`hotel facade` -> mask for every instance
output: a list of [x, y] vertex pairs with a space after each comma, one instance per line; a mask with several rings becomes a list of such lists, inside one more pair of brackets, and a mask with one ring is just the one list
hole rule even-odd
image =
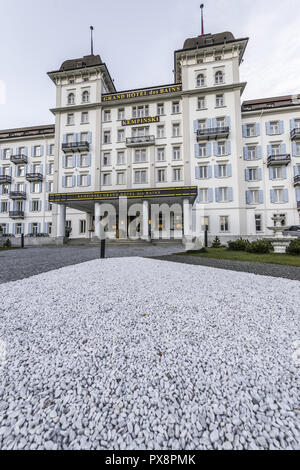
[[[300, 95], [245, 101], [241, 99], [246, 83], [240, 81], [239, 69], [248, 42], [248, 38], [236, 39], [230, 32], [208, 34], [185, 40], [183, 48], [174, 52], [174, 83], [142, 89], [117, 92], [106, 65], [97, 54], [65, 61], [59, 70], [47, 73], [56, 87], [56, 106], [51, 110], [55, 117], [55, 124], [51, 125], [0, 131], [0, 228], [2, 233], [20, 235], [47, 233], [57, 240], [62, 240], [67, 230], [72, 238], [94, 239], [100, 236], [100, 222], [106, 203], [115, 207], [116, 216], [113, 222], [117, 238], [126, 237], [134, 212], [134, 204], [141, 203], [142, 217], [139, 229], [142, 237], [146, 240], [153, 238], [154, 228], [164, 231], [165, 219], [158, 214], [151, 216], [151, 205], [156, 204], [176, 205], [182, 209], [182, 222], [171, 213], [170, 232], [181, 238], [183, 233], [202, 233], [207, 225], [210, 238], [218, 236], [225, 241], [239, 237], [262, 237], [273, 234], [268, 228], [273, 225], [272, 217], [277, 213], [285, 216], [285, 225], [298, 225], [300, 206]], [[131, 214], [121, 220], [119, 204], [125, 200]]]

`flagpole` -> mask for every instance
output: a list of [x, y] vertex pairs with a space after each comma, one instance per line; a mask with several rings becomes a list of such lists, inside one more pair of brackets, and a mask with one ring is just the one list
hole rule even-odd
[[200, 5], [201, 13], [201, 35], [204, 35], [204, 25], [203, 12], [204, 4], [202, 4]]
[[94, 55], [93, 46], [93, 28], [94, 30], [93, 26], [90, 26], [91, 34], [91, 55]]

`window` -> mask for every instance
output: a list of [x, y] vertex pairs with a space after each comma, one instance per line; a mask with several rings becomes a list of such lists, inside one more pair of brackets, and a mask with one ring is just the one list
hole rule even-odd
[[256, 160], [257, 158], [257, 148], [254, 146], [250, 146], [252, 147], [248, 147], [248, 159], [251, 160]]
[[165, 150], [162, 146], [162, 148], [158, 148], [157, 151], [157, 161], [165, 161]]
[[181, 151], [180, 147], [173, 147], [173, 160], [180, 160], [181, 158]]
[[90, 98], [89, 93], [89, 91], [85, 90], [82, 94], [82, 102], [84, 103], [88, 103]]
[[9, 186], [8, 184], [4, 184], [3, 186], [2, 184], [2, 195], [7, 195], [9, 192]]
[[206, 188], [200, 188], [199, 191], [199, 202], [201, 203], [205, 203], [209, 202], [208, 191], [208, 189]]
[[173, 124], [172, 127], [172, 136], [174, 137], [178, 137], [180, 134], [180, 124]]
[[173, 181], [176, 182], [181, 181], [181, 169], [179, 168], [174, 168], [173, 171]]
[[296, 142], [295, 145], [295, 156], [300, 156], [300, 142]]
[[224, 105], [224, 95], [216, 95], [216, 107], [223, 107]]
[[197, 75], [197, 77], [196, 81], [197, 87], [204, 86], [205, 84], [205, 78], [204, 74], [201, 73]]
[[147, 157], [146, 150], [147, 149], [138, 149], [136, 150], [135, 151], [135, 163], [146, 162]]
[[104, 122], [108, 122], [111, 121], [111, 111], [109, 110], [105, 110], [104, 113]]
[[73, 143], [74, 141], [74, 134], [67, 134], [66, 139], [68, 144], [69, 143]]
[[221, 156], [226, 155], [226, 145], [225, 141], [219, 141], [217, 144], [217, 152], [218, 156]]
[[224, 82], [224, 78], [223, 73], [222, 71], [217, 71], [215, 74], [215, 84], [222, 84]]
[[117, 141], [119, 142], [123, 142], [125, 137], [125, 133], [124, 129], [118, 129], [117, 134]]
[[201, 219], [201, 230], [204, 231], [207, 229], [209, 232], [209, 217], [207, 216], [202, 216]]
[[80, 136], [81, 142], [88, 142], [88, 133], [86, 132], [81, 132]]
[[255, 226], [256, 232], [258, 232], [262, 231], [262, 215], [260, 214], [255, 214]]
[[283, 177], [282, 167], [272, 167], [272, 173], [273, 179], [282, 179]]
[[0, 224], [0, 228], [1, 228], [0, 232], [4, 233], [2, 234], [7, 234], [8, 232], [7, 225], [5, 224]]
[[229, 197], [228, 196], [228, 188], [226, 187], [222, 187], [220, 188], [219, 189], [219, 195], [218, 202], [228, 202]]
[[40, 157], [41, 155], [41, 146], [37, 145], [39, 146], [34, 146], [33, 151], [34, 149], [34, 157]]
[[35, 212], [39, 211], [39, 200], [32, 200], [32, 204], [31, 209], [34, 213]]
[[[24, 177], [25, 173], [25, 166], [23, 165], [17, 165], [16, 170], [16, 176], [19, 177]], [[38, 169], [37, 172], [39, 172]], [[38, 166], [39, 168], [39, 165]], [[35, 173], [35, 170], [34, 171]]]
[[65, 167], [68, 168], [73, 168], [73, 156], [71, 155], [67, 155], [65, 158]]
[[49, 155], [52, 156], [54, 155], [54, 144], [50, 144], [49, 147]]
[[73, 177], [71, 175], [67, 175], [65, 178], [65, 187], [69, 188], [73, 187]]
[[229, 231], [229, 217], [227, 216], [220, 216], [220, 230], [221, 232], [225, 232]]
[[85, 167], [89, 166], [89, 158], [88, 154], [82, 154], [80, 157], [80, 167]]
[[8, 212], [8, 202], [6, 201], [2, 201], [1, 204], [1, 213], [5, 213]]
[[225, 126], [225, 118], [221, 117], [222, 118], [217, 118], [216, 120], [217, 128], [220, 129], [224, 128]]
[[15, 234], [17, 235], [21, 235], [22, 233], [22, 223], [16, 223], [15, 228]]
[[179, 113], [180, 111], [180, 104], [177, 100], [176, 102], [172, 102], [172, 113], [175, 114]]
[[208, 178], [208, 166], [199, 166], [198, 169], [198, 178], [200, 179], [204, 179]]
[[39, 183], [31, 183], [32, 187], [31, 185], [31, 192], [34, 193], [40, 193], [41, 191], [41, 184]]
[[256, 168], [249, 168], [249, 174], [248, 172], [249, 176], [249, 181], [257, 181], [258, 179], [258, 169]]
[[53, 182], [48, 182], [48, 192], [53, 192]]
[[273, 202], [276, 203], [281, 203], [285, 202], [284, 194], [284, 190], [282, 189], [277, 188], [273, 190]]
[[125, 118], [125, 108], [119, 108], [118, 111], [118, 120], [126, 119]]
[[207, 145], [205, 144], [200, 144], [198, 145], [199, 153], [199, 157], [206, 157], [207, 155]]
[[134, 176], [134, 182], [137, 184], [146, 183], [147, 177], [147, 171], [145, 170], [141, 170], [139, 171], [135, 171]]
[[103, 166], [110, 166], [111, 164], [111, 154], [109, 152], [105, 152], [103, 155]]
[[106, 144], [110, 144], [111, 142], [111, 132], [109, 131], [104, 131], [103, 138], [103, 143]]
[[3, 159], [6, 160], [10, 159], [10, 149], [4, 149], [3, 154]]
[[69, 93], [68, 96], [68, 100], [67, 98], [68, 105], [72, 105], [75, 104], [75, 97], [74, 93]]
[[226, 164], [222, 165], [218, 165], [218, 175], [220, 178], [225, 177], [229, 176], [228, 175], [227, 166]]
[[86, 174], [82, 175], [79, 175], [79, 186], [81, 186], [85, 187], [89, 185], [88, 182], [88, 175]]
[[123, 172], [118, 172], [117, 175], [117, 184], [120, 185], [124, 185], [125, 183], [125, 173]]
[[164, 125], [160, 125], [158, 126], [157, 127], [157, 138], [163, 138], [165, 137], [164, 133], [165, 135], [164, 130]]
[[280, 155], [280, 146], [279, 144], [275, 144], [271, 146], [271, 155], [273, 156]]
[[198, 97], [197, 101], [198, 105], [198, 110], [205, 109], [206, 107], [206, 101], [205, 97]]
[[280, 126], [278, 121], [271, 121], [270, 124], [270, 134], [272, 135], [279, 134], [280, 132]]
[[256, 136], [256, 128], [255, 124], [247, 124], [246, 127], [246, 136], [248, 137], [252, 137]]
[[147, 105], [142, 105], [140, 106], [134, 106], [132, 109], [132, 116], [133, 118], [148, 117], [149, 115], [149, 106]]
[[88, 123], [89, 121], [89, 116], [88, 112], [82, 112], [81, 117], [81, 123], [84, 124]]
[[249, 203], [252, 204], [259, 204], [259, 190], [249, 190]]
[[165, 171], [164, 169], [160, 169], [158, 170], [157, 171], [157, 181], [160, 182], [165, 182]]
[[163, 103], [159, 103], [158, 105], [157, 103], [157, 115], [164, 115], [164, 105]]
[[103, 185], [111, 185], [111, 173], [104, 173], [103, 176]]
[[74, 114], [68, 114], [67, 117], [67, 125], [74, 125]]
[[125, 155], [124, 151], [121, 151], [117, 152], [117, 164], [120, 165], [124, 165], [125, 163]]
[[79, 230], [80, 234], [85, 234], [86, 232], [86, 220], [80, 220], [79, 223]]
[[38, 235], [38, 223], [32, 223], [32, 234], [36, 235], [37, 233]]

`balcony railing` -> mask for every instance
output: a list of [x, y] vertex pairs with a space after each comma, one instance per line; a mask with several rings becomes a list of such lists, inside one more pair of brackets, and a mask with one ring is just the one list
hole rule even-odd
[[293, 130], [292, 128], [290, 135], [291, 135], [291, 139], [293, 140], [300, 139], [300, 128], [294, 128]]
[[78, 142], [73, 142], [63, 143], [62, 145], [62, 149], [65, 153], [70, 152], [75, 152], [88, 151], [89, 149], [89, 142], [85, 141], [82, 141]]
[[26, 199], [26, 192], [22, 191], [13, 191], [9, 193], [9, 197], [12, 199], [16, 200], [17, 199]]
[[24, 211], [9, 211], [9, 217], [15, 219], [23, 219], [24, 217]]
[[291, 158], [290, 154], [282, 154], [280, 155], [272, 155], [268, 157], [267, 162], [267, 166], [270, 166], [275, 165], [273, 166], [280, 165], [287, 165], [291, 162]]
[[0, 184], [10, 184], [12, 181], [12, 177], [8, 175], [0, 175]]
[[196, 132], [198, 142], [200, 140], [206, 140], [220, 138], [228, 138], [230, 130], [230, 128], [228, 127], [218, 127], [216, 128], [204, 128], [198, 129]]
[[27, 164], [28, 160], [28, 157], [26, 155], [22, 154], [19, 154], [15, 155], [11, 155], [10, 159], [12, 163], [17, 164], [23, 164], [21, 163]]
[[31, 182], [42, 181], [43, 179], [43, 175], [40, 173], [36, 172], [34, 173], [26, 173], [26, 177], [27, 181]]
[[126, 138], [126, 145], [129, 146], [137, 146], [154, 145], [155, 143], [155, 136], [153, 135], [147, 135], [145, 136], [140, 136], [136, 137]]
[[295, 177], [294, 175], [294, 186], [297, 187], [295, 186], [300, 186], [300, 175], [296, 175]]

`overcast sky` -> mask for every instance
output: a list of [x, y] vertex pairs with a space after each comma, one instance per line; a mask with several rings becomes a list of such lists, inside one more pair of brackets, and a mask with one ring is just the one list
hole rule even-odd
[[[185, 39], [200, 34], [200, 0], [153, 0], [149, 2], [136, 0], [0, 0], [1, 13], [0, 22], [0, 129], [52, 123], [55, 119], [48, 109], [55, 105], [55, 87], [47, 75], [48, 71], [57, 70], [65, 59], [77, 58], [90, 53], [89, 26], [95, 27], [94, 54], [99, 53], [109, 69], [118, 90], [168, 84], [173, 82], [173, 51], [182, 48]], [[250, 39], [241, 69], [241, 80], [249, 82], [241, 99], [251, 99], [284, 94], [300, 93], [300, 63], [299, 59], [300, 43], [300, 25], [299, 0], [205, 0], [205, 33], [230, 31], [237, 37], [249, 37]]]

